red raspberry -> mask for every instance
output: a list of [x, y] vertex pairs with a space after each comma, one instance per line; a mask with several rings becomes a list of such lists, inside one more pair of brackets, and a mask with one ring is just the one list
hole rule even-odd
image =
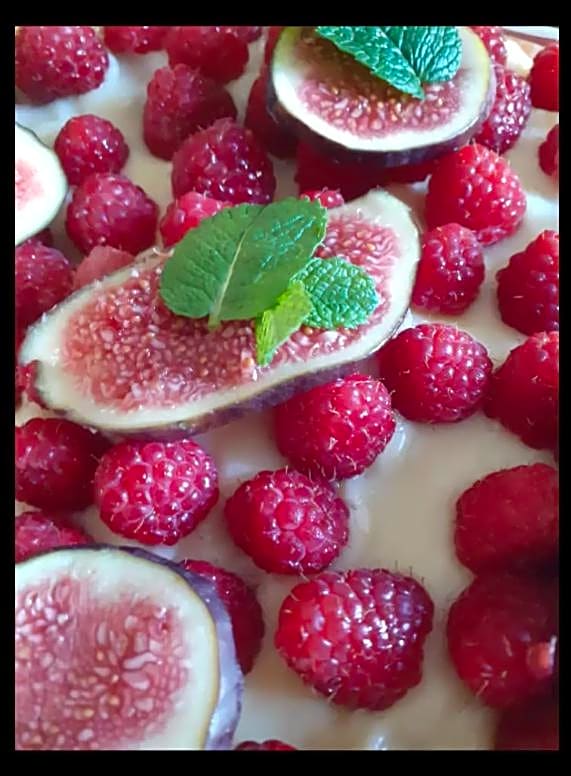
[[426, 200], [426, 218], [430, 229], [453, 221], [473, 230], [482, 244], [490, 245], [512, 234], [520, 224], [526, 209], [526, 198], [518, 177], [505, 160], [493, 151], [477, 144], [471, 144], [442, 158], [430, 178]]
[[198, 191], [219, 200], [237, 204], [248, 202], [266, 204], [272, 200], [276, 186], [276, 182], [271, 161], [250, 130], [242, 128], [230, 119], [221, 119], [209, 127], [190, 136], [173, 156], [172, 186], [175, 197], [179, 197], [191, 190]]
[[503, 322], [527, 335], [545, 331], [559, 330], [559, 233], [546, 229], [522, 251], [512, 256], [507, 266], [497, 272], [496, 276], [498, 284], [497, 291], [499, 309]]
[[505, 361], [495, 372], [490, 382], [490, 387], [484, 405], [484, 410], [489, 417], [498, 419], [506, 428], [520, 437], [524, 443], [533, 448], [554, 450], [557, 441], [559, 388], [559, 332], [539, 333], [530, 337], [521, 345], [512, 350]]
[[66, 214], [66, 229], [70, 238], [81, 251], [86, 254], [96, 245], [107, 245], [136, 254], [154, 244], [157, 224], [158, 209], [156, 203], [147, 196], [143, 189], [136, 185], [125, 176], [109, 174], [92, 174], [74, 192]]
[[239, 77], [245, 70], [249, 57], [248, 46], [243, 37], [235, 34], [234, 28], [211, 26], [173, 26], [164, 39], [170, 66], [182, 63], [198, 69], [205, 75], [221, 83], [229, 82]]
[[85, 93], [100, 86], [104, 79], [109, 63], [108, 56], [94, 29], [88, 26], [24, 26], [18, 28], [15, 40], [15, 74], [16, 86], [34, 102], [45, 103], [61, 97]]
[[67, 420], [54, 418], [33, 418], [15, 429], [16, 484], [16, 499], [45, 510], [80, 510], [92, 504], [93, 477], [99, 458], [108, 447], [107, 443], [101, 436]]
[[414, 579], [382, 569], [360, 569], [342, 572], [325, 572], [314, 579], [295, 586], [281, 606], [275, 641], [276, 648], [288, 665], [309, 685], [335, 703], [350, 708], [380, 710], [390, 707], [421, 681], [424, 640], [432, 628], [433, 604], [426, 590]]
[[173, 545], [196, 528], [206, 517], [218, 500], [218, 475], [214, 460], [191, 439], [172, 442], [127, 442], [116, 445], [103, 456], [95, 474], [95, 500], [100, 510], [101, 519], [113, 532], [146, 545]]
[[379, 185], [388, 185], [392, 183], [403, 183], [401, 184], [420, 182], [424, 181], [432, 173], [436, 166], [440, 157], [425, 162], [403, 165], [398, 167], [388, 168], [379, 171]]
[[271, 739], [260, 743], [252, 741], [245, 741], [239, 744], [235, 748], [235, 750], [279, 751], [296, 750], [296, 747], [291, 746], [279, 740]]
[[107, 26], [103, 28], [104, 32], [104, 41], [108, 48], [115, 53], [134, 53], [141, 54], [161, 50], [164, 37], [170, 28], [165, 26]]
[[27, 244], [31, 242], [38, 242], [48, 247], [54, 247], [54, 240], [53, 235], [49, 227], [46, 227], [35, 235], [27, 240], [22, 244]]
[[231, 206], [231, 203], [222, 202], [194, 191], [190, 191], [169, 204], [165, 213], [159, 224], [159, 228], [163, 241], [164, 247], [169, 247], [179, 242], [189, 230], [195, 228], [205, 219], [213, 216], [226, 207]]
[[234, 26], [222, 27], [223, 30], [232, 32], [236, 36], [247, 43], [253, 42], [261, 37], [263, 30], [261, 26], [249, 26], [242, 25], [238, 26]]
[[368, 468], [388, 444], [395, 430], [395, 421], [389, 393], [379, 380], [358, 374], [354, 374], [297, 395], [275, 408], [275, 433], [278, 450], [298, 469], [308, 474], [339, 480], [354, 476]]
[[61, 129], [55, 141], [54, 147], [70, 184], [74, 185], [81, 184], [91, 173], [118, 173], [124, 166], [129, 155], [129, 149], [122, 133], [109, 121], [92, 114], [71, 117]]
[[238, 661], [243, 673], [247, 674], [252, 670], [254, 662], [260, 651], [265, 630], [262, 610], [254, 590], [245, 583], [242, 578], [235, 574], [204, 561], [196, 560], [183, 560], [180, 565], [186, 570], [197, 574], [213, 583], [218, 596], [226, 607], [230, 616]]
[[544, 142], [540, 145], [538, 150], [539, 162], [541, 169], [548, 175], [559, 178], [559, 124], [556, 124], [548, 133]]
[[381, 185], [382, 177], [382, 172], [373, 168], [369, 165], [340, 163], [320, 154], [307, 144], [300, 142], [297, 147], [295, 180], [299, 187], [300, 192], [311, 190], [327, 189], [340, 191], [345, 200], [349, 201], [361, 196], [376, 186]]
[[531, 104], [530, 87], [527, 81], [516, 73], [497, 65], [495, 69], [496, 85], [496, 90], [494, 102], [490, 113], [476, 136], [475, 141], [501, 154], [513, 147], [523, 131], [528, 121], [531, 111]]
[[544, 751], [549, 750], [554, 751], [559, 750], [559, 708], [556, 700], [551, 699], [546, 701], [535, 701], [520, 708], [506, 710], [501, 716], [495, 736], [495, 750], [505, 751], [522, 750], [529, 751], [540, 750]]
[[39, 318], [42, 314], [61, 301], [72, 291], [73, 270], [67, 259], [59, 250], [43, 245], [36, 240], [30, 240], [15, 248], [15, 295], [16, 317], [20, 325], [26, 326]]
[[93, 540], [80, 529], [67, 522], [62, 518], [36, 511], [27, 511], [16, 517], [15, 530], [15, 562], [21, 562], [39, 553], [62, 547], [90, 544]]
[[461, 563], [476, 574], [496, 570], [542, 569], [557, 562], [559, 522], [559, 499], [558, 472], [553, 468], [541, 463], [500, 470], [488, 475], [463, 492], [456, 503], [455, 542], [457, 556]]
[[226, 503], [224, 512], [229, 532], [237, 546], [247, 553], [258, 566], [266, 571], [284, 574], [304, 574], [320, 572], [338, 556], [348, 540], [349, 509], [326, 482], [313, 480], [294, 470], [282, 469], [277, 471], [262, 471], [239, 487]]
[[145, 142], [150, 151], [157, 157], [170, 160], [175, 152], [189, 135], [223, 117], [236, 118], [237, 112], [233, 99], [225, 88], [182, 63], [172, 67], [163, 67], [156, 71], [147, 87], [147, 95], [143, 115], [143, 134]]
[[279, 158], [285, 159], [295, 156], [297, 141], [293, 134], [281, 126], [268, 111], [266, 100], [268, 73], [265, 68], [259, 77], [254, 81], [249, 95], [244, 123], [254, 134], [268, 152]]
[[325, 188], [320, 190], [315, 190], [303, 192], [299, 197], [312, 201], [318, 201], [324, 207], [328, 209], [333, 209], [342, 206], [346, 202], [339, 191], [331, 190]]
[[284, 28], [283, 26], [271, 26], [268, 31], [264, 53], [264, 63], [268, 64], [271, 60], [274, 48], [280, 35]]
[[534, 107], [550, 111], [559, 111], [559, 44], [553, 44], [543, 49], [535, 56], [529, 76], [529, 81], [531, 88], [531, 100]]
[[488, 52], [493, 63], [501, 66], [505, 66], [507, 62], [507, 49], [505, 43], [505, 39], [502, 33], [501, 27], [495, 26], [472, 26], [471, 28], [480, 38], [484, 44]]
[[[557, 638], [556, 603], [552, 584], [540, 579], [533, 579], [506, 573], [493, 573], [477, 577], [452, 605], [448, 616], [447, 633], [449, 653], [459, 677], [479, 699], [491, 707], [506, 708], [549, 693], [553, 685], [555, 665], [554, 655]], [[551, 656], [549, 670], [539, 676], [532, 666], [538, 647], [547, 650]]]
[[410, 420], [428, 423], [457, 422], [471, 415], [478, 409], [488, 385], [492, 369], [492, 363], [484, 346], [475, 340], [467, 333], [451, 325], [437, 324], [421, 324], [403, 331], [383, 346], [377, 355], [380, 377], [391, 393], [394, 408]]
[[81, 262], [76, 270], [74, 281], [74, 288], [77, 289], [94, 281], [102, 278], [122, 268], [131, 264], [134, 260], [133, 255], [125, 251], [120, 250], [107, 246], [96, 246]]
[[472, 231], [452, 222], [424, 233], [422, 237], [422, 250], [411, 301], [417, 308], [449, 314], [459, 314], [468, 308], [476, 298], [484, 279], [485, 269], [483, 252], [477, 237]]

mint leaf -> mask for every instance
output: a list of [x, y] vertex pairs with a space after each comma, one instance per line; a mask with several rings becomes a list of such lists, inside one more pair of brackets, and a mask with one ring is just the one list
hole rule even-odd
[[325, 235], [327, 213], [319, 203], [291, 197], [266, 206], [245, 204], [225, 209], [188, 232], [174, 250], [172, 257], [166, 261], [161, 277], [160, 292], [163, 300], [169, 309], [176, 314], [192, 318], [209, 317], [209, 326], [215, 326], [223, 320], [241, 320], [254, 318], [273, 305], [287, 287], [292, 276], [305, 265]]
[[261, 316], [256, 320], [255, 327], [257, 360], [260, 365], [264, 366], [270, 363], [277, 348], [298, 330], [312, 310], [312, 302], [304, 287], [301, 283], [292, 282], [288, 288], [279, 298], [275, 306], [263, 312]]
[[316, 28], [317, 34], [330, 41], [338, 48], [351, 56], [367, 68], [376, 76], [400, 90], [421, 99], [425, 96], [421, 84], [451, 80], [460, 67], [462, 48], [461, 41], [456, 27], [446, 26], [371, 26], [359, 27], [345, 26], [335, 27], [321, 26]]
[[333, 329], [340, 327], [353, 328], [364, 323], [377, 306], [379, 301], [373, 280], [363, 269], [341, 258], [323, 259], [311, 259], [303, 269], [294, 276], [293, 282], [302, 283], [313, 305], [313, 309], [304, 321], [308, 325], [316, 328]]

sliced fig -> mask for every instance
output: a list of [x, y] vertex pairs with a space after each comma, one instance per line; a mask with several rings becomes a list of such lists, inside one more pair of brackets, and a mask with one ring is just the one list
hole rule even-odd
[[169, 562], [137, 549], [92, 545], [88, 547], [54, 550], [16, 564], [16, 629], [15, 634], [16, 748], [20, 750], [199, 749], [229, 749], [240, 712], [242, 676], [237, 664], [229, 617], [208, 581]]
[[269, 109], [277, 120], [295, 132], [299, 138], [339, 161], [362, 161], [382, 167], [392, 167], [423, 162], [465, 145], [477, 131], [489, 113], [494, 96], [495, 80], [490, 58], [480, 38], [468, 27], [459, 28], [463, 51], [460, 69], [451, 81], [424, 85], [425, 98], [421, 100], [400, 92], [371, 74], [366, 68], [306, 27], [286, 27], [280, 36], [273, 52], [268, 91]]
[[177, 430], [196, 431], [230, 420], [242, 412], [282, 401], [295, 391], [331, 378], [380, 347], [398, 326], [407, 309], [419, 253], [418, 233], [407, 205], [383, 190], [374, 190], [357, 200], [330, 211], [326, 236], [316, 255], [324, 257], [342, 256], [365, 269], [374, 278], [380, 302], [366, 324], [358, 328], [327, 331], [303, 327], [279, 349], [269, 367], [256, 365], [253, 328], [251, 322], [228, 322], [210, 331], [206, 321], [177, 317], [164, 306], [158, 294], [158, 283], [165, 256], [151, 255], [145, 263], [122, 270], [76, 292], [29, 329], [20, 352], [21, 363], [35, 362], [36, 390], [45, 405], [81, 423], [112, 433], [164, 436]]
[[33, 132], [15, 123], [15, 244], [17, 245], [39, 232], [53, 221], [64, 200], [67, 192], [67, 183], [65, 174], [55, 153], [41, 142]]

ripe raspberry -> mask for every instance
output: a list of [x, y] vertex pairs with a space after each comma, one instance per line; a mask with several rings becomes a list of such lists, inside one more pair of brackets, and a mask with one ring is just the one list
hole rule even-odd
[[277, 471], [262, 471], [239, 487], [226, 503], [224, 512], [229, 532], [237, 546], [247, 553], [258, 566], [266, 571], [284, 574], [304, 574], [320, 572], [338, 556], [348, 540], [349, 509], [326, 482], [313, 480], [294, 470], [282, 469]]
[[173, 442], [127, 442], [116, 445], [103, 456], [95, 474], [95, 500], [100, 510], [101, 519], [113, 532], [146, 545], [173, 545], [193, 531], [208, 514], [218, 500], [218, 475], [214, 461], [203, 449], [189, 439]]
[[504, 751], [523, 750], [527, 751], [546, 750], [554, 751], [559, 750], [559, 710], [557, 701], [553, 699], [541, 702], [535, 701], [522, 707], [505, 711], [500, 718], [495, 738], [495, 750]]
[[47, 103], [57, 98], [85, 93], [100, 86], [104, 79], [109, 63], [108, 56], [94, 29], [88, 26], [24, 26], [18, 28], [15, 39], [15, 74], [16, 86], [33, 101], [39, 103]]
[[278, 123], [268, 111], [266, 100], [268, 74], [267, 70], [263, 70], [260, 76], [254, 81], [249, 95], [244, 123], [254, 134], [265, 149], [270, 153], [279, 158], [285, 159], [294, 157], [297, 145], [296, 137]]
[[527, 124], [531, 111], [531, 104], [530, 87], [527, 81], [516, 73], [497, 65], [495, 69], [496, 85], [496, 90], [494, 102], [490, 113], [475, 138], [476, 142], [501, 154], [513, 147]]
[[[556, 603], [552, 584], [540, 579], [533, 579], [506, 573], [494, 573], [477, 577], [452, 605], [448, 616], [447, 629], [448, 648], [454, 666], [461, 680], [487, 705], [498, 708], [506, 708], [549, 693], [553, 686], [554, 674], [554, 649], [557, 639]], [[537, 647], [546, 647], [552, 658], [547, 675], [538, 676], [529, 664]]]
[[559, 233], [546, 229], [521, 252], [512, 256], [507, 266], [497, 272], [496, 276], [498, 284], [497, 291], [499, 309], [503, 322], [527, 335], [545, 331], [555, 331], [559, 329]]
[[65, 298], [72, 291], [73, 269], [65, 256], [55, 248], [48, 247], [35, 240], [30, 240], [15, 248], [15, 295], [16, 317], [19, 324], [25, 326], [35, 321], [45, 312]]
[[493, 63], [501, 66], [505, 66], [507, 62], [507, 49], [505, 43], [505, 39], [502, 33], [501, 27], [495, 26], [472, 26], [471, 28], [480, 38], [484, 44], [488, 52]]
[[353, 374], [295, 396], [274, 409], [275, 435], [278, 449], [297, 469], [308, 474], [338, 480], [354, 476], [367, 469], [385, 448], [392, 437], [395, 429], [395, 421], [389, 393], [380, 381], [360, 374]]
[[463, 492], [456, 503], [455, 542], [457, 556], [461, 563], [476, 574], [491, 571], [528, 569], [539, 570], [556, 563], [558, 554], [559, 502], [558, 472], [553, 468], [541, 463], [500, 470], [488, 475]]
[[345, 200], [349, 201], [363, 195], [371, 189], [382, 184], [382, 172], [363, 164], [354, 164], [340, 163], [320, 154], [307, 144], [300, 142], [297, 147], [296, 162], [297, 167], [295, 177], [300, 191], [325, 189], [338, 190]]
[[218, 596], [226, 607], [231, 621], [237, 656], [242, 671], [245, 675], [252, 670], [254, 662], [260, 651], [265, 630], [262, 610], [254, 590], [250, 587], [237, 575], [204, 561], [194, 560], [183, 560], [180, 565], [186, 570], [197, 574], [213, 583]]
[[222, 27], [223, 30], [232, 32], [236, 36], [247, 43], [253, 42], [261, 37], [263, 31], [261, 26], [249, 26], [242, 25], [238, 26], [234, 26]]
[[344, 198], [339, 191], [331, 190], [325, 188], [320, 190], [305, 191], [299, 196], [310, 201], [319, 201], [322, 206], [328, 209], [331, 209], [342, 206], [345, 202]]
[[164, 42], [171, 66], [181, 63], [200, 70], [203, 74], [221, 83], [229, 82], [239, 77], [245, 70], [249, 57], [248, 46], [243, 37], [235, 34], [234, 28], [211, 26], [179, 26], [172, 27], [166, 36]]
[[49, 227], [46, 227], [35, 235], [27, 240], [22, 244], [27, 244], [31, 242], [38, 242], [48, 247], [54, 247], [54, 240], [53, 235]]
[[169, 247], [179, 242], [189, 230], [198, 226], [201, 221], [214, 215], [226, 207], [231, 206], [231, 203], [222, 202], [194, 191], [190, 191], [169, 204], [163, 217], [159, 223], [159, 228], [163, 241], [164, 247]]
[[514, 233], [524, 216], [526, 208], [526, 198], [518, 177], [505, 160], [489, 149], [477, 144], [471, 144], [442, 158], [430, 178], [426, 200], [426, 217], [429, 229], [452, 221], [473, 230], [483, 245], [490, 245]]
[[411, 301], [418, 308], [449, 314], [459, 314], [468, 308], [476, 298], [484, 279], [485, 269], [483, 252], [477, 237], [472, 231], [457, 224], [451, 223], [426, 232], [422, 235], [422, 250]]
[[118, 173], [124, 166], [129, 155], [129, 149], [121, 131], [109, 121], [92, 114], [71, 117], [61, 129], [55, 141], [54, 149], [59, 158], [69, 183], [73, 185], [81, 184], [91, 173]]
[[104, 32], [104, 40], [107, 47], [115, 53], [131, 53], [144, 54], [153, 51], [161, 50], [164, 37], [170, 28], [165, 26], [107, 26], [103, 28]]
[[124, 176], [109, 174], [93, 174], [82, 183], [74, 192], [66, 214], [66, 229], [70, 238], [81, 251], [86, 254], [97, 245], [107, 245], [136, 254], [154, 244], [157, 224], [158, 209], [156, 203], [150, 199], [142, 189]]
[[147, 87], [147, 95], [143, 115], [143, 134], [146, 145], [155, 156], [169, 160], [187, 137], [194, 132], [211, 125], [216, 120], [225, 117], [235, 119], [237, 115], [236, 107], [230, 94], [225, 88], [184, 64], [179, 64], [173, 67], [165, 67], [157, 69]]
[[271, 751], [277, 751], [296, 750], [296, 747], [293, 747], [279, 740], [274, 739], [270, 739], [260, 743], [252, 741], [245, 741], [239, 744], [235, 748], [235, 750], [255, 750], [260, 751], [264, 750]]
[[531, 100], [534, 107], [550, 111], [559, 111], [559, 44], [554, 44], [545, 48], [535, 56], [529, 76], [529, 81], [531, 88]]
[[268, 64], [271, 60], [274, 48], [280, 35], [284, 28], [283, 26], [271, 26], [268, 31], [264, 53], [264, 63]]
[[74, 288], [77, 289], [94, 281], [102, 278], [132, 263], [134, 260], [133, 254], [107, 246], [96, 246], [81, 262], [76, 270], [74, 281]]
[[93, 540], [80, 529], [67, 522], [62, 518], [36, 511], [27, 511], [16, 517], [15, 530], [15, 562], [21, 562], [39, 553], [62, 547], [90, 544]]
[[524, 443], [533, 448], [554, 450], [557, 443], [559, 387], [559, 332], [539, 333], [530, 337], [521, 345], [512, 350], [505, 361], [494, 373], [484, 405], [484, 410], [489, 417], [498, 419], [506, 428], [520, 437]]
[[451, 325], [436, 324], [421, 324], [403, 331], [383, 346], [377, 355], [380, 377], [390, 391], [394, 408], [410, 420], [428, 423], [457, 422], [471, 415], [478, 409], [488, 385], [492, 369], [492, 363], [485, 348], [467, 333]]
[[67, 420], [52, 418], [45, 419], [33, 418], [15, 430], [16, 496], [18, 500], [45, 510], [79, 510], [91, 505], [93, 478], [98, 460], [109, 445], [100, 435]]
[[556, 124], [548, 133], [544, 142], [540, 145], [538, 150], [539, 162], [541, 169], [548, 175], [559, 178], [559, 124]]
[[250, 130], [242, 128], [230, 119], [221, 119], [209, 127], [190, 136], [173, 156], [172, 187], [176, 198], [192, 190], [205, 194], [219, 200], [237, 204], [248, 202], [266, 204], [272, 200], [276, 186], [276, 182], [271, 161]]
[[414, 579], [382, 569], [359, 569], [342, 572], [325, 572], [314, 579], [295, 586], [281, 606], [275, 641], [276, 648], [291, 669], [297, 672], [303, 681], [335, 703], [350, 708], [380, 710], [390, 707], [421, 681], [424, 640], [432, 628], [433, 604], [426, 590]]

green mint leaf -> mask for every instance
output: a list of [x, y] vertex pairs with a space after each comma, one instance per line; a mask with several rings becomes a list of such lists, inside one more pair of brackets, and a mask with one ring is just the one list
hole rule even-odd
[[256, 320], [255, 329], [257, 361], [260, 365], [264, 366], [270, 363], [278, 347], [290, 337], [294, 332], [298, 330], [312, 310], [312, 302], [302, 283], [292, 282], [288, 288], [279, 298], [275, 306], [263, 312], [261, 316]]
[[291, 197], [266, 206], [245, 204], [225, 209], [188, 232], [166, 262], [161, 276], [160, 291], [163, 300], [169, 309], [176, 314], [192, 318], [209, 317], [209, 326], [215, 326], [223, 320], [242, 320], [254, 318], [272, 306], [287, 287], [292, 276], [306, 264], [325, 235], [327, 212], [319, 203]]
[[302, 283], [312, 302], [313, 309], [303, 322], [315, 328], [334, 329], [339, 327], [354, 328], [366, 322], [369, 316], [380, 303], [373, 280], [365, 271], [342, 258], [322, 259], [311, 259], [303, 269], [294, 276], [293, 282]]
[[330, 27], [316, 27], [317, 34], [333, 43], [340, 50], [349, 54], [378, 77], [401, 91], [421, 99], [425, 96], [421, 84], [451, 80], [460, 67], [462, 47], [457, 28], [449, 26], [376, 26], [354, 27], [350, 26]]

